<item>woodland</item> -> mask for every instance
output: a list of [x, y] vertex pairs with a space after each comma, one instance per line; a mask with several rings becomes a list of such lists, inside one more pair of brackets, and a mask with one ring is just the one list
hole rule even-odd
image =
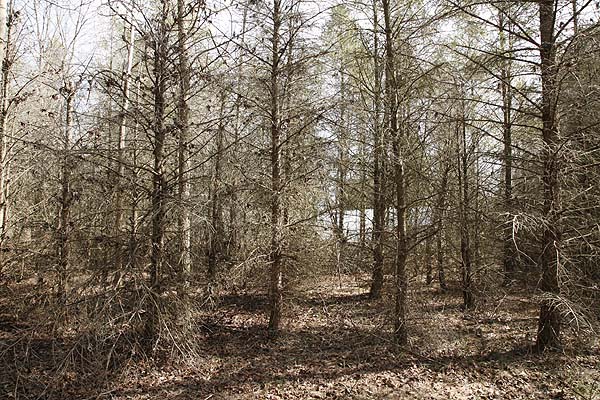
[[0, 0], [0, 399], [600, 399], [600, 2], [589, 0]]

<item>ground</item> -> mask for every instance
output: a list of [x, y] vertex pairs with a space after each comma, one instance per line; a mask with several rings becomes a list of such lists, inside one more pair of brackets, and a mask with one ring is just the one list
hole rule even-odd
[[[58, 362], [47, 359], [62, 344], [60, 340], [29, 339], [26, 347], [18, 335], [27, 328], [15, 322], [0, 324], [0, 347], [4, 369], [0, 374], [0, 398], [97, 399], [365, 399], [600, 399], [600, 353], [596, 341], [577, 337], [568, 331], [565, 351], [539, 354], [529, 351], [535, 335], [537, 307], [522, 290], [514, 288], [480, 299], [477, 310], [467, 313], [460, 309], [461, 293], [457, 291], [441, 292], [432, 285], [414, 284], [410, 296], [410, 344], [404, 348], [397, 348], [391, 340], [388, 320], [390, 299], [370, 300], [366, 294], [366, 276], [321, 277], [295, 286], [288, 294], [284, 325], [280, 337], [274, 341], [267, 338], [265, 330], [265, 296], [256, 293], [224, 294], [216, 310], [204, 312], [198, 319], [198, 340], [200, 351], [194, 362], [161, 363], [132, 359], [126, 364], [103, 371], [82, 366], [65, 372]], [[26, 356], [27, 369], [18, 363]], [[28, 348], [27, 355], [16, 350]]]

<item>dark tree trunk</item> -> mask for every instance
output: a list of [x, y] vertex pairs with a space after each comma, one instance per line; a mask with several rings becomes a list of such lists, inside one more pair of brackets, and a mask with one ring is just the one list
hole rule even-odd
[[429, 235], [425, 240], [425, 256], [424, 254], [426, 269], [426, 284], [429, 285], [432, 283], [433, 279], [433, 264], [431, 246], [431, 241], [432, 239]]
[[448, 176], [450, 169], [450, 164], [446, 163], [443, 170], [436, 208], [436, 215], [435, 222], [437, 226], [436, 229], [436, 253], [437, 275], [440, 288], [443, 291], [448, 290], [445, 278], [444, 257], [443, 238], [445, 213], [448, 184]]
[[[543, 231], [541, 262], [542, 278], [540, 284], [540, 290], [550, 297], [560, 295], [560, 288], [558, 279], [559, 269], [559, 255], [561, 247], [559, 180], [560, 168], [558, 154], [560, 145], [556, 122], [557, 71], [556, 60], [555, 15], [554, 4], [553, 0], [541, 0], [539, 4], [540, 34], [541, 41], [540, 50], [541, 63], [542, 95], [541, 111], [542, 119], [542, 134], [544, 146], [543, 153], [543, 214], [546, 218]], [[536, 346], [541, 351], [547, 348], [560, 348], [560, 335], [561, 319], [559, 311], [549, 298], [541, 303]]]
[[372, 277], [370, 291], [370, 297], [375, 299], [381, 297], [384, 278], [383, 264], [384, 264], [383, 244], [384, 238], [386, 203], [385, 198], [385, 166], [384, 135], [381, 129], [380, 121], [381, 109], [381, 66], [378, 47], [379, 47], [379, 36], [378, 6], [376, 1], [373, 2], [374, 22], [374, 56], [373, 54], [375, 83], [374, 96], [374, 119], [373, 123], [374, 141], [373, 182], [373, 228], [372, 232], [373, 260], [373, 264]]
[[[160, 302], [163, 289], [165, 226], [167, 188], [164, 169], [165, 165], [165, 157], [164, 150], [166, 135], [165, 124], [165, 100], [167, 77], [166, 65], [167, 59], [168, 39], [166, 23], [163, 19], [159, 25], [154, 44], [154, 54], [153, 77], [154, 82], [153, 95], [154, 102], [153, 109], [153, 154], [154, 162], [152, 176], [153, 189], [151, 196], [152, 223], [150, 269], [149, 274], [150, 301], [146, 323], [146, 337], [149, 346], [147, 350], [151, 350], [155, 343], [160, 329]], [[163, 0], [162, 5], [162, 15], [166, 16], [168, 12], [168, 3]]]
[[462, 277], [463, 309], [468, 310], [473, 309], [475, 305], [472, 284], [472, 255], [470, 231], [471, 216], [470, 207], [468, 167], [469, 165], [467, 142], [465, 114], [464, 103], [462, 109], [462, 116], [457, 127], [457, 145], [458, 149], [459, 183], [460, 227], [461, 273]]
[[393, 163], [397, 223], [396, 224], [395, 288], [394, 335], [398, 344], [403, 345], [407, 343], [406, 309], [407, 283], [405, 268], [408, 248], [406, 230], [406, 195], [404, 161], [401, 150], [404, 132], [398, 126], [398, 107], [396, 76], [393, 27], [392, 28], [390, 0], [383, 0], [386, 58], [385, 66], [386, 86], [386, 108], [389, 120], [389, 129], [392, 145], [394, 158]]
[[58, 236], [56, 252], [57, 256], [58, 272], [58, 276], [57, 297], [60, 304], [64, 305], [66, 302], [66, 295], [70, 265], [71, 208], [73, 199], [71, 188], [71, 174], [72, 170], [71, 143], [72, 107], [76, 89], [72, 81], [67, 81], [61, 89], [65, 99], [65, 124], [63, 142], [63, 154], [62, 154], [60, 179], [61, 183], [61, 190], [59, 208], [58, 228], [57, 230]]

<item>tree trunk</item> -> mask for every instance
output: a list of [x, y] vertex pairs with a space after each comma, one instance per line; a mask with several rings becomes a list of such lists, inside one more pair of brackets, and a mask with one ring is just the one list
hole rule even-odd
[[472, 254], [470, 232], [470, 206], [468, 174], [468, 156], [464, 101], [461, 111], [462, 115], [457, 127], [458, 168], [459, 186], [460, 230], [461, 267], [463, 302], [463, 309], [468, 310], [473, 309], [475, 304], [472, 289]]
[[121, 106], [117, 148], [117, 165], [115, 211], [116, 210], [114, 231], [115, 233], [115, 266], [117, 272], [121, 270], [123, 258], [123, 252], [121, 244], [121, 233], [123, 225], [123, 200], [124, 190], [123, 183], [125, 172], [125, 164], [124, 155], [126, 146], [127, 134], [127, 128], [126, 124], [130, 103], [130, 90], [134, 57], [135, 28], [131, 24], [127, 46], [128, 54], [125, 69], [123, 73], [123, 97]]
[[[560, 145], [556, 122], [557, 71], [556, 60], [556, 45], [554, 32], [555, 17], [554, 2], [550, 0], [541, 0], [539, 4], [540, 34], [541, 42], [540, 48], [542, 91], [541, 107], [542, 123], [542, 134], [544, 146], [543, 153], [543, 214], [546, 218], [542, 241], [541, 267], [542, 273], [540, 289], [550, 297], [560, 295], [560, 287], [558, 278], [559, 270], [559, 257], [561, 246], [559, 180], [560, 168], [558, 154]], [[547, 299], [541, 303], [536, 346], [541, 351], [547, 348], [560, 348], [560, 335], [561, 317], [559, 311], [551, 299]]]
[[394, 335], [398, 344], [403, 345], [407, 344], [406, 309], [407, 283], [405, 267], [408, 249], [406, 231], [406, 187], [403, 155], [401, 149], [403, 147], [404, 133], [398, 126], [398, 107], [395, 60], [393, 28], [391, 18], [390, 0], [383, 0], [386, 58], [385, 66], [386, 86], [386, 109], [389, 120], [389, 132], [392, 139], [394, 175], [394, 182], [396, 197], [396, 248], [395, 271], [395, 301], [394, 324]]
[[178, 282], [186, 288], [191, 272], [191, 226], [189, 204], [190, 191], [188, 174], [189, 164], [189, 111], [188, 100], [190, 84], [190, 69], [187, 46], [187, 33], [184, 20], [185, 12], [185, 0], [177, 0], [178, 49], [179, 86], [177, 115], [179, 132], [178, 143], [178, 192], [177, 196], [178, 208], [178, 230], [179, 264], [178, 272], [182, 275]]
[[70, 253], [71, 213], [72, 196], [71, 187], [71, 170], [72, 172], [71, 143], [72, 107], [76, 90], [73, 82], [67, 81], [61, 89], [65, 99], [65, 125], [63, 139], [63, 150], [62, 154], [60, 178], [61, 188], [61, 194], [59, 198], [58, 223], [57, 231], [58, 235], [57, 246], [56, 250], [58, 270], [58, 278], [57, 297], [60, 304], [64, 305], [66, 302], [66, 294], [68, 282], [68, 273], [70, 268], [69, 251]]
[[[245, 211], [244, 207], [238, 208], [238, 183], [239, 179], [236, 173], [234, 174], [231, 185], [229, 219], [228, 258], [236, 255], [240, 250], [240, 243], [239, 239], [240, 235], [240, 220], [245, 219]], [[241, 149], [239, 145], [241, 125], [240, 121], [242, 97], [241, 91], [243, 87], [242, 78], [243, 80], [243, 66], [244, 64], [243, 51], [240, 50], [236, 62], [237, 66], [236, 89], [238, 92], [235, 102], [235, 114], [232, 151], [230, 153], [233, 158], [233, 163], [237, 163], [240, 159], [236, 159]], [[243, 11], [240, 42], [242, 48], [245, 44], [245, 37], [247, 21], [248, 8], [247, 4], [243, 4]], [[243, 213], [242, 219], [238, 217], [239, 213]]]
[[340, 285], [341, 287], [341, 279], [342, 267], [344, 263], [346, 236], [344, 225], [345, 223], [346, 199], [346, 182], [347, 170], [346, 165], [348, 161], [346, 155], [347, 150], [346, 141], [347, 126], [346, 115], [346, 90], [344, 78], [345, 72], [341, 64], [339, 68], [340, 80], [340, 95], [342, 100], [338, 125], [338, 152], [337, 169], [336, 192], [337, 213], [336, 240], [336, 270], [338, 274]]
[[13, 24], [13, 17], [8, 15], [12, 10], [12, 1], [9, 8], [6, 0], [0, 0], [0, 49], [1, 69], [2, 73], [1, 77], [0, 100], [0, 274], [3, 269], [3, 250], [7, 236], [8, 222], [8, 197], [10, 177], [9, 171], [7, 130], [8, 108], [7, 95], [9, 84], [9, 73], [12, 63], [9, 52], [11, 44], [11, 36]]
[[278, 336], [282, 311], [283, 295], [283, 280], [281, 242], [281, 196], [280, 145], [281, 131], [280, 117], [279, 80], [280, 53], [279, 49], [281, 21], [281, 0], [273, 0], [273, 11], [272, 16], [273, 24], [272, 41], [270, 88], [270, 117], [271, 143], [270, 156], [271, 176], [270, 215], [271, 235], [269, 258], [270, 264], [270, 312], [268, 330], [271, 337]]
[[445, 278], [444, 257], [443, 240], [444, 222], [446, 203], [448, 180], [448, 176], [450, 169], [450, 165], [449, 163], [444, 166], [441, 181], [440, 190], [436, 207], [436, 214], [435, 222], [437, 226], [436, 241], [437, 276], [440, 288], [443, 291], [448, 290]]
[[215, 295], [215, 291], [217, 280], [218, 264], [222, 254], [223, 234], [222, 199], [221, 197], [222, 183], [222, 162], [224, 147], [224, 112], [226, 97], [223, 95], [220, 100], [220, 118], [216, 138], [216, 149], [214, 169], [214, 175], [212, 180], [211, 197], [211, 224], [212, 230], [209, 241], [208, 260], [208, 286], [209, 296]]
[[[165, 157], [164, 150], [166, 136], [165, 123], [165, 100], [167, 73], [166, 69], [168, 42], [166, 23], [163, 19], [160, 23], [154, 44], [154, 55], [153, 76], [154, 80], [153, 97], [154, 102], [153, 109], [153, 123], [152, 132], [154, 141], [153, 146], [153, 152], [154, 164], [152, 174], [152, 180], [153, 188], [151, 197], [152, 223], [150, 267], [149, 275], [150, 301], [148, 309], [148, 317], [146, 323], [146, 336], [149, 346], [146, 350], [151, 350], [158, 336], [160, 320], [160, 299], [163, 289], [162, 285], [164, 262], [164, 256], [166, 201]], [[162, 15], [166, 16], [168, 12], [168, 1], [162, 0]]]
[[364, 250], [366, 246], [366, 192], [367, 182], [366, 159], [366, 136], [364, 130], [361, 130], [359, 138], [360, 144], [360, 183], [359, 228], [359, 244], [361, 259], [362, 261], [364, 258]]
[[425, 253], [426, 277], [426, 284], [429, 285], [432, 283], [433, 279], [433, 264], [431, 246], [431, 241], [432, 239], [429, 235], [425, 240]]
[[[140, 170], [138, 167], [138, 156], [139, 152], [137, 147], [138, 137], [138, 121], [136, 116], [134, 126], [131, 135], [131, 143], [129, 146], [132, 164], [132, 177], [131, 206], [129, 220], [130, 225], [128, 249], [128, 264], [134, 268], [137, 266], [137, 251], [139, 243], [138, 235], [139, 215], [139, 204], [142, 200], [142, 194], [139, 189], [139, 182]], [[136, 104], [139, 99], [140, 85], [141, 83], [139, 79], [135, 88], [135, 96]]]
[[[504, 188], [504, 205], [506, 214], [509, 217], [504, 230], [503, 266], [504, 276], [504, 285], [509, 284], [514, 278], [516, 267], [516, 254], [513, 236], [513, 226], [511, 217], [513, 210], [512, 179], [512, 84], [511, 61], [507, 59], [502, 62], [501, 79], [500, 83], [502, 100], [503, 122], [502, 121], [503, 139]], [[503, 53], [512, 50], [510, 27], [505, 30], [506, 20], [502, 9], [499, 14], [500, 38], [500, 48]]]
[[374, 299], [380, 298], [384, 279], [383, 267], [384, 262], [383, 247], [385, 223], [386, 202], [385, 199], [385, 163], [384, 134], [381, 129], [380, 121], [381, 107], [381, 67], [378, 48], [379, 46], [379, 33], [378, 8], [377, 1], [373, 1], [374, 25], [374, 56], [373, 54], [375, 84], [374, 93], [374, 118], [373, 122], [374, 140], [373, 185], [373, 228], [372, 232], [373, 260], [372, 278], [369, 296]]

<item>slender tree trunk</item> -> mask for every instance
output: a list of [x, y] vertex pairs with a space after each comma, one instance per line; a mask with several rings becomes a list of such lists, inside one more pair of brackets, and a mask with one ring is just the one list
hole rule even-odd
[[394, 334], [398, 344], [403, 345], [407, 343], [406, 311], [407, 283], [405, 268], [408, 248], [406, 230], [406, 187], [403, 155], [401, 149], [403, 147], [404, 133], [398, 126], [398, 107], [395, 60], [393, 28], [392, 26], [390, 0], [383, 0], [386, 58], [385, 66], [386, 86], [386, 108], [389, 120], [389, 128], [393, 151], [394, 182], [396, 198], [396, 249], [395, 272], [395, 301], [394, 324]]
[[131, 84], [134, 53], [135, 29], [131, 24], [127, 46], [128, 54], [123, 76], [123, 96], [120, 113], [120, 117], [117, 147], [117, 165], [116, 190], [115, 208], [116, 212], [115, 217], [114, 235], [116, 243], [115, 254], [115, 266], [117, 271], [121, 271], [123, 259], [123, 252], [121, 244], [121, 234], [123, 226], [123, 214], [124, 210], [123, 201], [124, 192], [123, 181], [125, 173], [125, 163], [124, 156], [126, 147], [127, 133], [127, 128], [126, 124], [130, 103], [130, 88]]
[[[539, 3], [540, 36], [541, 40], [540, 51], [542, 87], [541, 111], [542, 117], [542, 136], [544, 145], [543, 154], [543, 214], [546, 218], [543, 231], [541, 262], [542, 277], [540, 287], [541, 291], [550, 296], [556, 296], [560, 294], [559, 273], [559, 256], [561, 248], [560, 205], [560, 191], [559, 180], [560, 168], [558, 154], [560, 146], [556, 120], [557, 73], [556, 58], [555, 17], [554, 2], [550, 0], [543, 0]], [[536, 347], [541, 351], [547, 348], [555, 348], [560, 347], [560, 336], [561, 316], [553, 301], [549, 299], [541, 303]]]
[[63, 147], [60, 176], [61, 188], [58, 215], [58, 237], [56, 250], [58, 269], [58, 281], [57, 296], [59, 303], [64, 305], [66, 302], [66, 294], [68, 282], [68, 275], [70, 267], [70, 259], [71, 207], [72, 203], [71, 180], [72, 163], [71, 152], [71, 139], [72, 109], [75, 92], [75, 86], [72, 81], [67, 81], [61, 89], [65, 99], [65, 124], [63, 138]]
[[189, 112], [188, 100], [190, 84], [190, 69], [187, 45], [187, 33], [184, 19], [185, 15], [185, 0], [177, 0], [178, 45], [179, 93], [177, 114], [179, 132], [178, 143], [178, 192], [177, 196], [178, 206], [178, 230], [179, 264], [178, 270], [181, 275], [180, 284], [187, 287], [191, 272], [191, 226], [189, 204], [190, 190], [188, 173], [189, 165]]
[[463, 303], [463, 309], [468, 310], [474, 308], [474, 299], [472, 289], [472, 255], [470, 231], [470, 216], [468, 170], [468, 156], [465, 113], [465, 109], [463, 104], [461, 118], [457, 126], [458, 170], [459, 183], [460, 229], [461, 269], [462, 281]]
[[385, 163], [384, 132], [382, 132], [380, 123], [381, 107], [381, 63], [379, 55], [379, 35], [378, 2], [373, 0], [374, 26], [374, 55], [373, 53], [375, 87], [374, 88], [374, 118], [373, 122], [374, 140], [373, 183], [373, 228], [372, 232], [373, 252], [373, 264], [372, 277], [370, 291], [370, 297], [375, 299], [380, 298], [384, 279], [384, 273], [383, 268], [384, 260], [383, 247], [385, 223], [386, 202], [385, 195]]
[[222, 254], [222, 245], [224, 241], [223, 234], [222, 199], [221, 193], [222, 187], [222, 163], [224, 148], [224, 113], [226, 97], [223, 95], [220, 100], [220, 111], [219, 115], [220, 119], [216, 137], [216, 149], [214, 169], [211, 192], [211, 220], [212, 230], [209, 241], [208, 262], [208, 282], [209, 295], [213, 297], [217, 281], [218, 268], [218, 264]]
[[341, 287], [341, 281], [342, 267], [344, 263], [346, 235], [344, 226], [345, 222], [346, 200], [346, 177], [347, 173], [346, 140], [347, 125], [346, 106], [345, 102], [347, 96], [344, 76], [345, 72], [341, 64], [339, 69], [340, 77], [340, 94], [342, 101], [338, 124], [339, 128], [338, 139], [337, 181], [336, 182], [337, 224], [336, 229], [336, 267]]
[[[239, 222], [245, 218], [245, 211], [243, 207], [238, 208], [238, 186], [239, 178], [235, 173], [232, 180], [230, 196], [228, 254], [228, 258], [237, 254], [240, 250], [240, 227], [244, 225]], [[240, 51], [237, 57], [236, 64], [237, 64], [236, 89], [238, 92], [235, 102], [235, 112], [232, 150], [230, 153], [234, 163], [239, 162], [238, 155], [240, 152], [241, 110], [243, 81], [243, 68], [244, 62], [243, 51]], [[243, 3], [243, 11], [240, 42], [242, 48], [245, 44], [245, 35], [247, 23], [248, 5]], [[242, 218], [239, 218], [239, 213], [243, 213]]]
[[[500, 84], [502, 100], [503, 122], [502, 121], [503, 139], [504, 188], [504, 205], [507, 216], [512, 215], [513, 209], [512, 180], [512, 82], [511, 61], [507, 59], [502, 62], [501, 79]], [[508, 284], [514, 279], [514, 275], [516, 271], [516, 254], [513, 237], [513, 227], [512, 220], [510, 217], [504, 230], [503, 266], [504, 276], [504, 285]], [[505, 29], [507, 23], [504, 13], [502, 9], [499, 13], [500, 39], [500, 47], [502, 52], [510, 51], [512, 48], [511, 33], [511, 28]]]
[[573, 32], [576, 36], [579, 32], [579, 13], [577, 4], [577, 0], [571, 0], [572, 11], [573, 27]]
[[[133, 129], [131, 133], [131, 143], [129, 147], [132, 165], [132, 180], [131, 205], [129, 219], [130, 226], [128, 251], [128, 264], [135, 268], [137, 265], [137, 252], [139, 240], [138, 237], [139, 215], [139, 204], [142, 199], [142, 194], [139, 189], [139, 182], [140, 170], [138, 167], [138, 156], [139, 152], [137, 147], [138, 125], [138, 121], [136, 116]], [[139, 99], [140, 85], [140, 80], [138, 80], [135, 89], [135, 99], [137, 104]]]
[[[165, 101], [167, 74], [166, 67], [168, 43], [166, 23], [163, 19], [160, 23], [154, 44], [154, 53], [153, 76], [154, 81], [153, 96], [154, 103], [153, 108], [153, 154], [154, 162], [152, 174], [152, 180], [153, 188], [151, 197], [152, 223], [150, 269], [149, 274], [150, 302], [146, 324], [146, 337], [149, 345], [153, 346], [158, 336], [160, 320], [160, 299], [163, 289], [162, 281], [164, 272], [164, 255], [166, 203], [165, 155], [164, 151], [166, 135], [165, 125], [165, 111], [166, 105]], [[168, 1], [162, 0], [162, 16], [168, 15]]]
[[428, 236], [425, 240], [425, 254], [426, 276], [426, 281], [427, 285], [431, 284], [433, 280], [433, 263], [431, 246], [431, 242], [432, 238]]
[[445, 278], [444, 257], [443, 241], [444, 223], [446, 203], [448, 180], [448, 176], [450, 169], [450, 164], [446, 164], [443, 169], [441, 181], [440, 190], [436, 207], [436, 216], [435, 220], [437, 225], [436, 242], [437, 275], [440, 288], [443, 291], [448, 290]]
[[12, 65], [12, 61], [10, 55], [11, 38], [13, 23], [13, 17], [8, 15], [12, 10], [12, 0], [8, 8], [6, 0], [0, 0], [0, 48], [1, 70], [0, 107], [0, 273], [2, 272], [4, 264], [3, 255], [3, 250], [7, 236], [8, 222], [8, 195], [10, 178], [8, 156], [8, 140], [6, 132], [7, 128], [8, 110], [7, 94], [9, 85], [9, 72]]
[[359, 139], [360, 143], [360, 194], [359, 227], [359, 241], [361, 260], [363, 260], [364, 254], [364, 250], [366, 246], [366, 192], [367, 182], [366, 159], [366, 136], [364, 130], [361, 130]]
[[280, 48], [281, 8], [281, 0], [273, 0], [273, 12], [272, 16], [273, 22], [272, 42], [270, 88], [270, 113], [271, 147], [270, 151], [271, 171], [271, 197], [270, 202], [271, 216], [270, 220], [271, 230], [271, 238], [269, 259], [270, 263], [270, 311], [268, 331], [271, 337], [277, 336], [280, 326], [283, 298], [283, 287], [281, 223], [281, 184], [280, 157], [281, 145], [280, 141], [281, 135], [279, 87]]

